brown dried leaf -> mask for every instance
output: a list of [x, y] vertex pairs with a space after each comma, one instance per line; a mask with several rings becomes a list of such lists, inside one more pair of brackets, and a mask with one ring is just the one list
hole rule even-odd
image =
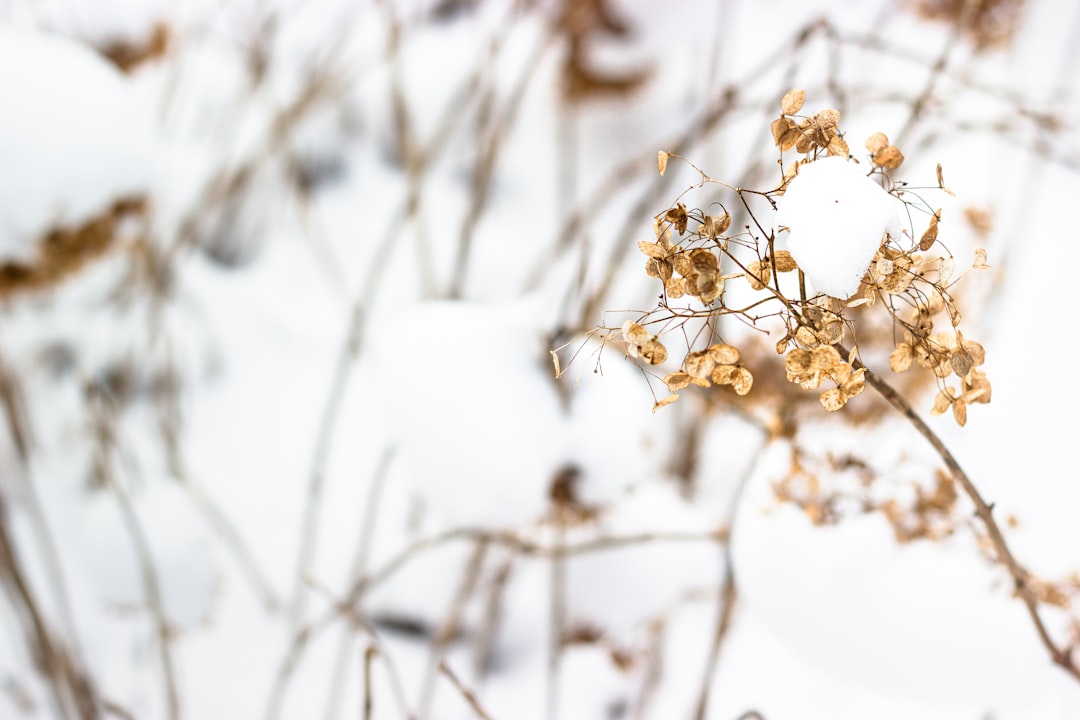
[[688, 374], [680, 371], [671, 373], [664, 377], [663, 381], [667, 387], [671, 392], [676, 392], [689, 386], [691, 380]]
[[673, 274], [672, 265], [669, 261], [662, 259], [649, 258], [646, 263], [646, 274], [650, 277], [661, 279], [666, 282], [667, 280], [671, 279]]
[[963, 350], [959, 350], [950, 355], [950, 362], [952, 370], [960, 379], [964, 379], [974, 366], [974, 362], [970, 353]]
[[828, 155], [846, 158], [850, 157], [850, 150], [848, 145], [844, 139], [840, 136], [836, 134], [829, 142], [826, 148]]
[[840, 112], [835, 109], [827, 109], [819, 112], [813, 116], [812, 121], [813, 126], [819, 130], [829, 135], [834, 134], [840, 119]]
[[795, 348], [790, 351], [785, 359], [785, 365], [786, 371], [790, 374], [798, 376], [808, 373], [811, 368], [812, 359], [810, 351], [802, 348]]
[[665, 215], [665, 219], [674, 224], [677, 231], [680, 235], [684, 234], [686, 230], [688, 221], [688, 217], [685, 205], [680, 202], [676, 208], [668, 209]]
[[789, 118], [785, 117], [780, 117], [773, 121], [770, 127], [774, 141], [774, 144], [784, 150], [782, 140], [793, 130], [797, 127], [795, 122]]
[[724, 385], [732, 383], [732, 379], [736, 371], [736, 366], [728, 365], [717, 365], [712, 372], [711, 376], [712, 382], [718, 385]]
[[638, 246], [639, 250], [649, 258], [665, 258], [669, 251], [659, 243], [644, 241], [639, 241]]
[[[692, 272], [703, 273], [719, 273], [719, 262], [715, 255], [707, 249], [701, 248], [697, 248], [689, 252], [689, 258]], [[683, 273], [684, 275], [689, 273]]]
[[898, 168], [904, 162], [904, 156], [896, 146], [889, 145], [874, 153], [872, 160], [873, 164], [890, 170]]
[[964, 395], [970, 397], [972, 402], [987, 403], [991, 402], [991, 386], [986, 374], [978, 370], [974, 370], [965, 380], [964, 385]]
[[710, 304], [716, 300], [722, 294], [724, 286], [724, 279], [717, 273], [701, 273], [696, 275], [695, 282], [697, 290], [696, 296], [706, 305]]
[[709, 376], [716, 364], [709, 351], [697, 351], [687, 355], [684, 365], [686, 373], [692, 377], [701, 378], [705, 378]]
[[781, 101], [781, 110], [786, 115], [794, 115], [801, 109], [805, 101], [806, 93], [803, 89], [789, 90], [783, 97]]
[[884, 133], [879, 132], [872, 135], [866, 140], [865, 147], [872, 155], [877, 153], [889, 145], [888, 138]]
[[665, 172], [669, 156], [668, 152], [662, 151], [658, 151], [658, 167], [659, 175], [663, 176]]
[[910, 368], [913, 358], [912, 347], [906, 343], [899, 343], [889, 356], [889, 365], [893, 372], [900, 373], [904, 372]]
[[985, 349], [977, 342], [965, 339], [961, 339], [960, 343], [963, 350], [971, 356], [972, 362], [974, 367], [981, 366], [985, 361]]
[[942, 209], [938, 209], [931, 218], [928, 228], [923, 235], [920, 241], [919, 246], [920, 250], [924, 252], [929, 250], [937, 240], [938, 234], [938, 225]]
[[967, 415], [967, 403], [960, 399], [955, 400], [952, 405], [954, 417], [958, 425], [962, 427], [966, 425]]
[[663, 363], [667, 358], [667, 351], [665, 346], [658, 340], [654, 337], [640, 347], [640, 355], [647, 362], [652, 365], [657, 365]]
[[686, 283], [686, 279], [682, 277], [679, 278], [673, 278], [665, 281], [665, 291], [670, 299], [677, 299], [687, 295]]
[[812, 347], [818, 345], [819, 343], [816, 333], [808, 326], [803, 325], [798, 328], [795, 334], [795, 339], [801, 344], [808, 347]]
[[628, 320], [622, 324], [621, 330], [623, 337], [628, 344], [632, 346], [640, 346], [649, 341], [652, 336], [643, 326]]
[[821, 394], [820, 401], [823, 407], [830, 412], [835, 412], [843, 408], [846, 403], [847, 399], [843, 391], [839, 388], [834, 388], [828, 390]]
[[767, 262], [759, 261], [755, 261], [749, 264], [746, 277], [752, 289], [757, 290], [763, 290], [771, 279], [771, 270], [770, 266]]
[[750, 391], [753, 384], [753, 377], [749, 370], [742, 366], [736, 367], [731, 377], [730, 384], [738, 396], [746, 396]]
[[938, 392], [934, 400], [933, 406], [930, 411], [931, 416], [938, 416], [944, 414], [953, 402], [953, 395], [948, 391], [952, 389], [947, 388]]
[[790, 252], [786, 250], [777, 250], [774, 259], [777, 272], [790, 272], [798, 269], [798, 267]]
[[720, 215], [714, 215], [706, 216], [702, 225], [701, 233], [712, 239], [714, 239], [725, 232], [730, 226], [731, 220], [731, 216], [726, 212]]
[[660, 408], [671, 404], [678, 400], [679, 396], [678, 394], [671, 394], [657, 401], [652, 408], [652, 412], [654, 413]]
[[709, 347], [708, 351], [714, 362], [719, 365], [736, 365], [740, 360], [740, 352], [736, 347], [722, 343], [718, 343]]

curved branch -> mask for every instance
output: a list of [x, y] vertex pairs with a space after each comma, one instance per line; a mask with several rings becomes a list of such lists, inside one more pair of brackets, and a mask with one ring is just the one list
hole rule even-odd
[[1080, 682], [1080, 670], [1072, 659], [1070, 648], [1060, 645], [1051, 637], [1039, 612], [1039, 600], [1032, 583], [1030, 573], [1014, 556], [993, 513], [993, 504], [986, 501], [951, 452], [937, 435], [914, 410], [911, 406], [888, 382], [868, 368], [860, 360], [855, 360], [854, 367], [865, 369], [865, 381], [875, 389], [883, 398], [907, 419], [916, 430], [934, 449], [945, 464], [951, 475], [974, 505], [976, 514], [984, 526], [997, 556], [997, 562], [1007, 570], [1013, 581], [1015, 592], [1023, 602], [1039, 637], [1054, 662], [1074, 678]]

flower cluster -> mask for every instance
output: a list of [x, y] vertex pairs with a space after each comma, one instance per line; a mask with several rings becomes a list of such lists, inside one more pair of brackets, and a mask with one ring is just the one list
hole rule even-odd
[[[839, 410], [863, 391], [867, 370], [860, 360], [860, 332], [871, 309], [881, 309], [897, 331], [889, 359], [890, 368], [899, 374], [915, 366], [928, 370], [939, 386], [932, 413], [937, 416], [951, 408], [957, 423], [964, 425], [969, 404], [990, 402], [990, 383], [980, 369], [986, 359], [982, 345], [964, 337], [959, 328], [960, 314], [950, 293], [956, 261], [948, 252], [936, 255], [941, 214], [888, 174], [902, 165], [905, 156], [883, 133], [875, 133], [865, 142], [867, 171], [861, 179], [839, 128], [840, 113], [832, 108], [800, 116], [806, 93], [796, 89], [783, 96], [780, 115], [771, 125], [773, 140], [781, 155], [793, 149], [802, 156], [786, 164], [775, 188], [763, 191], [728, 186], [701, 172], [701, 185], [721, 185], [737, 195], [749, 218], [740, 232], [729, 234], [734, 220], [722, 202], [712, 201], [708, 210], [690, 209], [680, 200], [654, 219], [655, 240], [637, 243], [646, 258], [645, 273], [664, 284], [660, 304], [647, 316], [666, 331], [704, 320], [705, 327], [686, 335], [687, 347], [680, 368], [661, 377], [670, 395], [656, 402], [657, 408], [674, 402], [685, 388], [726, 386], [745, 396], [753, 385], [753, 373], [743, 365], [739, 349], [720, 340], [713, 320], [732, 314], [755, 328], [763, 317], [777, 318], [782, 324], [776, 350], [784, 359], [787, 379], [805, 389], [820, 391], [820, 404], [829, 411]], [[653, 367], [667, 361], [668, 349], [638, 321], [621, 327], [629, 356]], [[907, 209], [909, 217], [923, 211], [930, 218], [918, 241], [889, 217], [892, 207], [879, 196]], [[854, 276], [830, 282], [830, 252], [842, 252], [852, 247]], [[776, 200], [796, 188], [791, 179], [812, 166], [805, 179], [824, 193], [805, 193], [786, 205]], [[734, 306], [725, 287], [739, 278], [762, 297]], [[764, 197], [783, 222], [762, 223], [746, 195]], [[943, 332], [934, 332], [934, 316], [946, 312], [952, 328]], [[658, 169], [662, 175], [674, 154], [659, 152]], [[977, 251], [972, 269], [985, 269], [985, 251]], [[857, 240], [830, 245], [839, 230]], [[937, 189], [950, 194], [937, 167]], [[944, 385], [951, 374], [960, 380], [958, 388]], [[845, 218], [870, 218], [847, 226]], [[782, 279], [779, 274], [794, 274], [798, 279]], [[786, 239], [791, 250], [776, 246]], [[807, 279], [818, 292], [807, 292]]]

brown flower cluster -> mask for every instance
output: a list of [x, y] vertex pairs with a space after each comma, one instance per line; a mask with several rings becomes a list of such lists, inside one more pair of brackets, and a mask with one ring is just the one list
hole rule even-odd
[[850, 153], [847, 143], [839, 133], [838, 126], [840, 115], [839, 111], [834, 109], [823, 110], [810, 117], [805, 117], [800, 121], [795, 120], [805, 101], [805, 90], [793, 90], [786, 93], [781, 102], [782, 115], [771, 123], [771, 130], [775, 145], [783, 152], [793, 148], [799, 153], [806, 153], [816, 148], [824, 150], [830, 155], [848, 157]]
[[[723, 291], [725, 278], [721, 275], [719, 261], [714, 252], [704, 248], [685, 249], [680, 246], [674, 246], [670, 240], [670, 229], [658, 223], [656, 227], [657, 242], [640, 241], [637, 247], [647, 256], [646, 273], [651, 277], [662, 280], [668, 299], [677, 299], [687, 295], [695, 297], [705, 305], [709, 305], [718, 299]], [[730, 216], [726, 214], [715, 216], [704, 216], [700, 233], [715, 240], [730, 224]], [[668, 211], [667, 215], [681, 235], [686, 230], [687, 214], [681, 203], [678, 208]]]
[[[733, 218], [722, 203], [716, 215], [678, 202], [654, 218], [655, 241], [640, 241], [637, 246], [646, 257], [645, 273], [663, 283], [664, 297], [655, 311], [677, 326], [692, 319], [705, 319], [713, 338], [719, 335], [711, 321], [725, 315], [735, 315], [755, 327], [763, 317], [778, 317], [787, 329], [775, 348], [784, 358], [787, 379], [805, 389], [819, 391], [821, 405], [830, 411], [840, 410], [863, 391], [867, 369], [860, 363], [859, 341], [873, 335], [860, 333], [865, 310], [877, 306], [902, 333], [888, 357], [891, 369], [900, 374], [915, 365], [931, 372], [939, 388], [931, 414], [939, 415], [951, 408], [957, 423], [964, 425], [969, 404], [990, 402], [990, 384], [980, 367], [986, 359], [982, 346], [965, 338], [959, 329], [960, 314], [950, 293], [955, 262], [948, 252], [936, 257], [929, 252], [939, 246], [940, 214], [888, 174], [904, 162], [903, 153], [880, 131], [866, 139], [867, 165], [885, 188], [912, 209], [930, 216], [922, 236], [887, 233], [863, 278], [861, 295], [846, 303], [825, 296], [807, 297], [801, 271], [789, 252], [775, 247], [769, 223], [756, 217], [744, 193], [767, 198], [772, 206], [801, 164], [814, 161], [823, 154], [849, 157], [849, 149], [839, 130], [840, 111], [829, 109], [800, 116], [807, 93], [793, 89], [782, 97], [779, 117], [771, 123], [773, 141], [782, 153], [792, 149], [807, 156], [786, 167], [778, 185], [769, 191], [750, 190], [719, 183], [678, 155], [660, 150], [657, 167], [662, 176], [672, 158], [680, 159], [701, 173], [701, 185], [717, 184], [738, 195], [751, 220], [742, 232], [728, 236]], [[740, 396], [750, 392], [754, 376], [741, 363], [738, 349], [721, 342], [704, 349], [690, 341], [680, 369], [662, 378], [671, 395], [657, 402], [656, 408], [675, 402], [679, 392], [693, 384], [700, 387], [729, 386]], [[634, 321], [621, 328], [631, 357], [653, 366], [665, 362], [669, 353], [656, 337]], [[725, 303], [725, 282], [744, 277], [751, 290], [768, 293], [760, 299], [736, 308]], [[948, 331], [935, 333], [933, 317], [944, 310], [952, 324]], [[702, 307], [675, 308], [667, 303], [682, 298], [695, 299]], [[777, 277], [781, 273], [799, 273], [797, 291]], [[977, 250], [972, 269], [986, 269], [986, 251]], [[937, 189], [950, 193], [937, 166]], [[960, 379], [958, 388], [944, 385], [950, 374]], [[909, 319], [899, 316], [905, 306], [914, 309]], [[675, 244], [671, 238], [677, 233], [683, 244]], [[725, 266], [742, 272], [724, 273]]]
[[785, 360], [785, 366], [788, 380], [798, 384], [805, 389], [816, 390], [827, 380], [833, 381], [836, 386], [823, 392], [820, 396], [820, 402], [825, 409], [832, 412], [843, 408], [849, 400], [860, 394], [864, 388], [865, 368], [855, 369], [852, 361], [843, 359], [838, 350], [832, 345], [820, 345], [811, 349], [796, 347], [789, 352]]
[[631, 321], [626, 321], [622, 327], [622, 334], [627, 346], [627, 352], [633, 358], [640, 358], [651, 365], [657, 365], [663, 363], [667, 358], [667, 350], [657, 337], [642, 326]]
[[920, 305], [913, 311], [910, 322], [906, 326], [903, 341], [898, 343], [889, 358], [890, 369], [898, 373], [905, 372], [914, 364], [931, 371], [941, 381], [953, 375], [960, 381], [959, 389], [949, 386], [941, 387], [935, 399], [931, 414], [936, 416], [945, 413], [951, 406], [956, 422], [962, 426], [966, 424], [968, 404], [977, 403], [989, 403], [991, 399], [991, 386], [986, 374], [978, 369], [985, 361], [985, 350], [979, 343], [965, 338], [959, 329], [933, 333], [933, 315], [940, 303]]
[[685, 358], [682, 370], [667, 375], [663, 380], [671, 392], [675, 393], [693, 384], [701, 387], [720, 386], [729, 386], [740, 396], [748, 395], [753, 383], [753, 374], [741, 364], [741, 355], [739, 350], [733, 346], [718, 342], [705, 350], [690, 352]]

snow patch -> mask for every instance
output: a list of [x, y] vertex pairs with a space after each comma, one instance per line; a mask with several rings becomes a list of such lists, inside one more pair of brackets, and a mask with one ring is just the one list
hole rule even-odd
[[856, 165], [838, 157], [828, 157], [800, 167], [798, 175], [791, 181], [779, 203], [773, 227], [776, 233], [786, 230], [789, 251], [815, 290], [840, 299], [845, 299], [857, 291], [863, 275], [881, 244], [883, 233], [887, 232], [894, 238], [899, 236], [899, 201], [862, 173]]

